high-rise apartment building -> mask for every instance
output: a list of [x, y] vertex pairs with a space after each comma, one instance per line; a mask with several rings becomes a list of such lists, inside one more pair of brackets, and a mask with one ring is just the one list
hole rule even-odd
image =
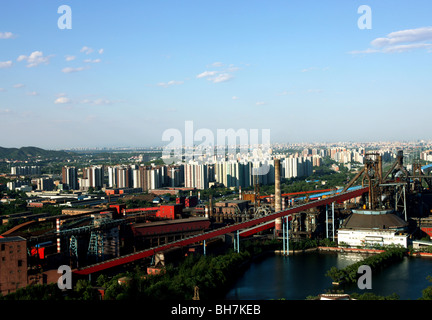
[[48, 191], [53, 191], [54, 189], [54, 182], [52, 178], [46, 177], [41, 177], [43, 178], [38, 178], [36, 184], [37, 182], [37, 190]]
[[[229, 160], [227, 161], [223, 160], [215, 163], [214, 168], [214, 173], [215, 181], [222, 184], [226, 187], [247, 187], [252, 186], [254, 182], [253, 177], [254, 168], [257, 169], [261, 168], [264, 169], [263, 164], [259, 161], [251, 161], [243, 160], [239, 161], [235, 160]], [[267, 170], [263, 170], [259, 173], [264, 173], [256, 176], [257, 182], [264, 184], [271, 183], [268, 181], [274, 181], [274, 167], [271, 162]]]
[[285, 158], [282, 162], [282, 173], [284, 177], [288, 179], [293, 178], [310, 176], [312, 173], [313, 162], [312, 157], [295, 157], [289, 156], [291, 157]]
[[185, 187], [192, 188], [202, 189], [206, 189], [209, 187], [208, 168], [209, 165], [191, 161], [184, 165], [184, 181]]
[[77, 169], [74, 167], [70, 167], [66, 166], [62, 168], [62, 183], [67, 185], [68, 186], [70, 190], [77, 190], [79, 189], [78, 178]]
[[80, 187], [83, 188], [88, 188], [90, 187], [98, 189], [102, 188], [104, 183], [104, 170], [103, 166], [91, 166], [93, 167], [85, 168], [83, 171], [83, 178], [81, 179], [81, 183]]
[[182, 165], [170, 165], [172, 166], [168, 166], [167, 173], [167, 186], [172, 187], [180, 187], [184, 182], [184, 166]]
[[134, 184], [133, 183], [133, 169], [129, 166], [119, 165], [112, 167], [108, 167], [108, 186], [112, 188], [132, 188]]
[[13, 166], [15, 167], [11, 167], [11, 175], [25, 175], [23, 176], [30, 175], [41, 175], [41, 167], [39, 166]]

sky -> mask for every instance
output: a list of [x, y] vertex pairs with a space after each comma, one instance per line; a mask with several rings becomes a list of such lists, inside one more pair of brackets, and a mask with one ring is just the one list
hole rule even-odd
[[[194, 130], [208, 129], [216, 133], [218, 129], [270, 130], [271, 142], [389, 141], [431, 139], [432, 63], [432, 1], [373, 0], [349, 1], [335, 0], [248, 0], [210, 1], [206, 0], [120, 1], [47, 0], [41, 1], [3, 0], [0, 15], [0, 147], [35, 146], [50, 149], [64, 149], [82, 147], [140, 147], [166, 145], [161, 136], [169, 129], [176, 129], [184, 133], [186, 121], [193, 121]], [[71, 14], [65, 17], [65, 11], [58, 9], [63, 5], [69, 6]], [[71, 21], [70, 29], [59, 28], [61, 24]], [[361, 5], [369, 6], [371, 12], [359, 11]], [[360, 27], [371, 21], [369, 28]]]

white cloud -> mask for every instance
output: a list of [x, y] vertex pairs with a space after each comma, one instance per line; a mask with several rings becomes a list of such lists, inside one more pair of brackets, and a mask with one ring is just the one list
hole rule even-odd
[[104, 49], [102, 48], [98, 50], [98, 52], [99, 54], [103, 54], [104, 53]]
[[85, 70], [85, 68], [83, 67], [71, 68], [73, 67], [66, 67], [61, 70], [64, 73], [70, 73], [79, 72]]
[[0, 114], [10, 114], [11, 112], [11, 110], [9, 109], [0, 109]]
[[6, 89], [2, 88], [0, 88], [0, 92], [6, 92]]
[[35, 91], [31, 92], [27, 92], [26, 95], [31, 96], [35, 96], [40, 95]]
[[411, 29], [403, 30], [390, 33], [386, 37], [382, 38], [378, 38], [372, 41], [371, 44], [376, 47], [382, 47], [399, 44], [404, 43], [408, 43], [426, 41], [432, 41], [432, 27], [421, 27], [423, 28]]
[[164, 88], [174, 85], [179, 85], [185, 83], [182, 81], [176, 81], [172, 80], [168, 82], [167, 83], [163, 82], [158, 83], [157, 85], [159, 86], [166, 87]]
[[233, 96], [232, 99], [234, 100], [238, 100], [240, 98], [236, 96]]
[[205, 71], [201, 73], [196, 76], [196, 78], [203, 78], [216, 75], [219, 72], [215, 71]]
[[97, 99], [85, 99], [81, 101], [82, 104], [99, 105], [109, 105], [114, 103], [115, 102], [107, 99], [99, 98]]
[[230, 74], [226, 73], [223, 73], [218, 75], [215, 77], [207, 79], [213, 82], [213, 83], [217, 83], [224, 82], [228, 81], [234, 77]]
[[389, 33], [386, 37], [377, 38], [371, 41], [371, 44], [373, 48], [369, 48], [364, 50], [357, 50], [349, 52], [351, 54], [359, 54], [382, 53], [398, 53], [405, 52], [417, 49], [430, 49], [432, 46], [432, 27], [421, 27], [423, 28], [410, 29], [393, 32]]
[[382, 51], [377, 49], [367, 48], [369, 49], [361, 50], [354, 50], [347, 53], [354, 54], [364, 54], [377, 53]]
[[21, 83], [19, 83], [12, 86], [15, 88], [21, 88], [25, 87], [25, 85]]
[[79, 51], [86, 54], [89, 54], [93, 52], [95, 50], [89, 47], [85, 46]]
[[196, 78], [207, 78], [207, 80], [212, 82], [214, 83], [218, 83], [227, 81], [233, 78], [233, 77], [231, 74], [227, 73], [220, 73], [216, 71], [206, 71], [202, 73], [197, 75]]
[[0, 69], [4, 68], [8, 68], [12, 66], [13, 65], [12, 61], [3, 61], [5, 62], [0, 62]]
[[221, 62], [215, 62], [211, 64], [213, 65], [211, 66], [216, 67], [222, 67], [225, 65]]
[[58, 98], [53, 102], [56, 104], [64, 104], [71, 103], [71, 99], [63, 96], [64, 97], [60, 97]]
[[101, 61], [101, 59], [92, 59], [94, 60], [90, 59], [85, 59], [84, 62], [87, 63], [100, 63]]
[[289, 95], [295, 94], [295, 92], [291, 91], [284, 90], [284, 91], [276, 95], [280, 96]]
[[387, 53], [398, 53], [410, 51], [416, 49], [427, 48], [431, 48], [432, 46], [432, 44], [422, 43], [416, 43], [418, 44], [414, 44], [396, 45], [392, 46], [382, 49], [382, 52]]
[[34, 51], [28, 56], [24, 55], [20, 55], [17, 59], [18, 62], [25, 61], [27, 61], [27, 67], [34, 67], [39, 65], [43, 63], [47, 64], [49, 62], [49, 58], [51, 57], [45, 56], [44, 57], [43, 52], [39, 51]]
[[68, 61], [72, 61], [76, 59], [76, 56], [72, 56], [68, 55], [69, 56], [65, 56], [65, 60]]
[[306, 68], [301, 70], [301, 72], [307, 72], [317, 69], [313, 67], [309, 67], [311, 68]]
[[[228, 67], [220, 71], [205, 71], [197, 75], [196, 78], [205, 78], [209, 81], [215, 83], [219, 83], [228, 81], [234, 77], [232, 73], [241, 69], [237, 67], [232, 64], [231, 63]], [[225, 65], [220, 62], [216, 62], [211, 65], [215, 67], [221, 67]]]
[[228, 72], [234, 72], [240, 70], [240, 68], [233, 65], [231, 65], [225, 70]]
[[324, 91], [320, 89], [309, 89], [308, 88], [307, 93], [321, 93]]
[[15, 37], [15, 35], [11, 32], [0, 32], [0, 39], [11, 39]]
[[262, 101], [259, 101], [255, 103], [257, 104], [255, 105], [259, 106], [266, 105], [266, 102]]

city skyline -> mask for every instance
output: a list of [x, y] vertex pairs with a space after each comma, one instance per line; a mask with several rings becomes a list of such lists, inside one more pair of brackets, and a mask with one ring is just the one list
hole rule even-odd
[[[271, 129], [271, 143], [350, 141], [389, 141], [430, 140], [428, 118], [432, 115], [430, 105], [432, 28], [428, 14], [432, 6], [428, 1], [414, 1], [410, 7], [401, 1], [355, 1], [349, 2], [275, 1], [268, 3], [239, 1], [211, 3], [197, 1], [175, 2], [132, 1], [128, 4], [75, 1], [68, 3], [57, 1], [38, 3], [30, 1], [8, 2], [0, 13], [0, 115], [5, 134], [0, 140], [1, 147], [18, 147], [32, 145], [48, 149], [65, 149], [82, 147], [163, 146], [162, 133], [170, 127], [182, 131], [186, 121], [193, 121], [197, 129]], [[59, 29], [58, 21], [62, 14], [57, 11], [61, 5], [70, 5], [73, 29]], [[372, 29], [359, 29], [358, 22], [363, 15], [357, 11], [362, 4], [371, 7]]]

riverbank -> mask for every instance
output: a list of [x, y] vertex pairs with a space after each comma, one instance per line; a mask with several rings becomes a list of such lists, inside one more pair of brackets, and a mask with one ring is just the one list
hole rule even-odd
[[[320, 246], [318, 247], [300, 250], [289, 250], [289, 254], [296, 254], [303, 253], [320, 251], [329, 252], [342, 252], [340, 253], [346, 252], [357, 253], [372, 254], [376, 254], [384, 252], [384, 250], [370, 249], [349, 248], [335, 247], [326, 247]], [[285, 253], [285, 251], [281, 250], [275, 250], [274, 253], [277, 254], [281, 254], [281, 255]]]
[[432, 258], [432, 253], [420, 252], [414, 252], [412, 253], [408, 252], [409, 255], [413, 257], [417, 257]]
[[[332, 279], [326, 276], [326, 271], [335, 266], [342, 269], [365, 258], [377, 255], [381, 252], [354, 248], [350, 248], [347, 252], [346, 248], [328, 248], [323, 246], [322, 248], [310, 248], [303, 250], [290, 251], [290, 257], [283, 257], [280, 250], [271, 250], [274, 254], [269, 254], [258, 261], [252, 262], [245, 272], [240, 275], [225, 296], [225, 300], [303, 300], [310, 296], [315, 296], [333, 290], [344, 290], [350, 294], [356, 292], [365, 293], [358, 289], [356, 283], [343, 286], [334, 287]], [[375, 295], [372, 299], [379, 299], [397, 294], [398, 300], [416, 300], [422, 297], [422, 293], [430, 284], [427, 277], [431, 275], [432, 265], [432, 259], [425, 258], [419, 259], [409, 255], [405, 254], [404, 259], [397, 263], [392, 263], [384, 267], [380, 272], [378, 267], [372, 267], [378, 271], [373, 274], [373, 290], [367, 291]], [[344, 253], [340, 253], [340, 249], [344, 249]]]
[[[297, 254], [311, 252], [330, 252], [349, 253], [372, 254], [378, 254], [384, 252], [385, 250], [378, 249], [356, 248], [331, 247], [330, 247], [319, 246], [319, 247], [312, 248], [300, 250], [289, 250], [289, 254]], [[417, 257], [432, 258], [432, 253], [422, 252], [412, 252], [408, 251], [407, 254], [412, 257]], [[280, 250], [275, 250], [274, 253], [280, 255], [284, 255], [286, 251]]]

